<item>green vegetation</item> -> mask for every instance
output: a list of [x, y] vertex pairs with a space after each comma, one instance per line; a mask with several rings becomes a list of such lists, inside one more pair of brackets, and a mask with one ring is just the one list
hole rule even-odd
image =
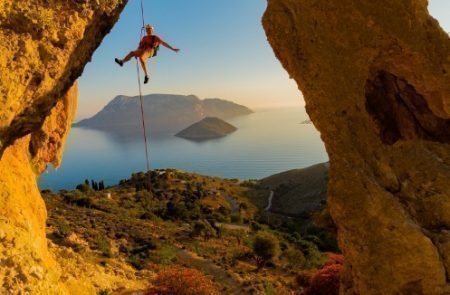
[[56, 228], [55, 235], [59, 238], [67, 238], [70, 234], [72, 231], [72, 230], [67, 222], [63, 220], [58, 220], [56, 224]]
[[276, 258], [279, 254], [280, 251], [278, 239], [273, 235], [267, 232], [259, 232], [255, 237], [253, 244], [253, 250], [256, 256], [257, 260], [258, 268], [264, 267], [265, 264], [272, 259]]
[[108, 239], [103, 236], [98, 236], [96, 241], [96, 245], [97, 249], [101, 252], [103, 256], [110, 258], [112, 257], [112, 254], [110, 245]]
[[[109, 264], [118, 258], [138, 270], [153, 270], [162, 267], [183, 265], [199, 269], [214, 277], [228, 291], [233, 290], [237, 293], [262, 292], [272, 294], [286, 290], [285, 294], [299, 289], [296, 279], [302, 272], [321, 268], [327, 259], [323, 251], [338, 252], [335, 239], [331, 233], [316, 224], [315, 219], [329, 227], [329, 218], [322, 207], [318, 212], [295, 217], [264, 211], [263, 195], [257, 183], [240, 182], [235, 179], [230, 180], [193, 174], [173, 169], [133, 173], [129, 179], [120, 180], [119, 185], [105, 188], [102, 181], [87, 180], [74, 191], [63, 190], [58, 193], [42, 191], [49, 213], [49, 238], [62, 247], [71, 247], [80, 254], [94, 256], [101, 265]], [[251, 197], [260, 194], [259, 209]], [[264, 271], [254, 272], [263, 267]]]

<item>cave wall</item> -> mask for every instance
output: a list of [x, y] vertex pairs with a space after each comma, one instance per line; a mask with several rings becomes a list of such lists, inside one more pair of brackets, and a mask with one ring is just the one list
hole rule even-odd
[[[16, 141], [6, 149], [0, 161], [0, 220], [0, 283], [0, 294], [12, 294], [29, 291], [33, 294], [64, 294], [65, 290], [63, 286], [58, 283], [60, 272], [59, 267], [47, 251], [47, 242], [45, 229], [47, 214], [44, 202], [40, 194], [37, 184], [37, 177], [46, 167], [48, 162], [58, 167], [63, 149], [63, 143], [71, 125], [76, 104], [77, 94], [77, 87], [75, 84], [68, 92], [56, 105], [46, 119], [41, 129]], [[39, 137], [39, 145], [34, 144]], [[35, 153], [30, 152], [32, 146]]]
[[0, 0], [0, 82], [0, 154], [17, 139], [22, 137], [38, 129], [58, 100], [65, 94], [82, 72], [86, 63], [90, 61], [92, 54], [117, 20], [127, 1], [123, 0], [98, 0], [94, 1], [80, 0], [32, 0], [16, 1]]
[[330, 177], [328, 191], [328, 207], [338, 227], [339, 244], [346, 258], [346, 264], [341, 286], [341, 294], [449, 294], [450, 264], [450, 152], [449, 138], [450, 116], [450, 38], [429, 15], [426, 0], [358, 0], [329, 1], [325, 0], [268, 0], [268, 7], [263, 19], [263, 26], [276, 56], [298, 85], [304, 96], [307, 111], [316, 127], [320, 132], [330, 158]]
[[[443, 294], [447, 292], [450, 269], [450, 157], [448, 129], [450, 116], [450, 38], [427, 13], [427, 0], [344, 0], [338, 1], [312, 0], [269, 0], [263, 23], [269, 40], [278, 58], [304, 94], [308, 113], [321, 134], [330, 158], [329, 208], [339, 228], [339, 242], [346, 258], [346, 270], [342, 290], [342, 294]], [[126, 2], [119, 0], [32, 0], [16, 1], [0, 0], [0, 289], [1, 293], [14, 292], [62, 294], [66, 291], [58, 282], [58, 267], [48, 253], [45, 236], [45, 207], [38, 191], [36, 178], [49, 162], [59, 164], [64, 139], [69, 128], [76, 92], [72, 86], [97, 47], [116, 21]]]
[[127, 1], [123, 0], [99, 0], [95, 1], [77, 0], [28, 0], [18, 1], [0, 0], [0, 215], [0, 294], [67, 294], [67, 289], [60, 282], [60, 268], [48, 251], [45, 230], [46, 210], [37, 185], [37, 178], [46, 168], [49, 162], [56, 167], [60, 164], [65, 140], [71, 125], [76, 105], [77, 91], [76, 80], [80, 75], [96, 49], [117, 20]]

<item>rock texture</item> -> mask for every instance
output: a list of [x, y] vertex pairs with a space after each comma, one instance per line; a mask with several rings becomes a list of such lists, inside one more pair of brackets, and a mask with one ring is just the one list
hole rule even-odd
[[62, 150], [62, 143], [69, 129], [73, 117], [77, 91], [75, 85], [57, 104], [46, 119], [41, 129], [16, 141], [6, 149], [0, 161], [0, 224], [0, 259], [2, 263], [0, 267], [0, 294], [12, 294], [29, 291], [33, 294], [45, 293], [54, 294], [62, 294], [66, 291], [59, 283], [59, 268], [47, 250], [47, 243], [45, 231], [45, 224], [47, 215], [44, 201], [42, 199], [37, 184], [37, 172], [42, 172], [48, 162], [52, 162], [57, 168]]
[[60, 163], [63, 144], [71, 123], [76, 102], [76, 86], [72, 86], [97, 47], [116, 21], [126, 2], [120, 0], [108, 1], [104, 0], [90, 1], [47, 1], [39, 0], [7, 1], [1, 0], [0, 5], [0, 180], [0, 294], [65, 294], [67, 290], [59, 282], [59, 268], [48, 251], [45, 231], [46, 209], [37, 186], [37, 177], [45, 168], [49, 162], [56, 166]]
[[450, 266], [450, 149], [449, 141], [450, 107], [450, 38], [429, 15], [426, 0], [333, 1], [323, 0], [269, 0], [263, 23], [270, 43], [285, 68], [296, 81], [305, 98], [307, 111], [324, 140], [330, 158], [329, 209], [339, 229], [339, 242], [346, 258], [346, 265], [341, 294], [449, 294]]
[[11, 1], [1, 0], [0, 7], [0, 72], [0, 153], [17, 139], [22, 137], [40, 128], [45, 118], [56, 103], [68, 90], [73, 83], [81, 74], [85, 65], [90, 59], [94, 51], [117, 20], [126, 0], [107, 0], [87, 1], [83, 0], [69, 1], [51, 1], [37, 0]]

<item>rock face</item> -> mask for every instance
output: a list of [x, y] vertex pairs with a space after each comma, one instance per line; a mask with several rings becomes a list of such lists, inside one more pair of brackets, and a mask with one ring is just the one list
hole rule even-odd
[[329, 209], [338, 227], [339, 241], [346, 259], [346, 264], [341, 294], [449, 294], [450, 254], [450, 68], [450, 41], [448, 36], [428, 13], [426, 0], [380, 1], [270, 0], [262, 23], [276, 55], [304, 94], [308, 114], [321, 133], [330, 158]]
[[0, 258], [3, 262], [0, 268], [0, 293], [6, 294], [30, 291], [34, 294], [46, 293], [53, 294], [64, 294], [64, 287], [58, 284], [59, 272], [58, 267], [47, 251], [47, 244], [45, 228], [47, 213], [37, 185], [37, 174], [43, 171], [49, 161], [58, 167], [62, 151], [62, 145], [69, 129], [73, 117], [77, 93], [75, 84], [52, 110], [41, 129], [16, 141], [6, 149], [0, 161], [0, 220]]
[[22, 1], [0, 1], [0, 187], [0, 294], [65, 294], [66, 290], [59, 282], [58, 266], [48, 252], [45, 231], [46, 209], [37, 186], [37, 177], [45, 168], [49, 162], [56, 166], [60, 163], [64, 141], [71, 124], [76, 103], [77, 86], [72, 86], [97, 47], [116, 21], [126, 1], [54, 1], [26, 0]]
[[230, 124], [218, 118], [214, 117], [206, 117], [200, 121], [184, 129], [176, 134], [175, 136], [187, 139], [199, 141], [223, 137], [237, 130], [237, 128]]
[[[143, 101], [144, 111], [148, 132], [154, 134], [172, 134], [206, 117], [218, 117], [222, 119], [251, 114], [253, 112], [246, 107], [229, 101], [218, 99], [206, 99], [202, 100], [194, 95], [150, 94], [143, 97]], [[98, 113], [91, 118], [80, 121], [75, 126], [102, 130], [124, 136], [142, 136], [142, 130], [140, 102], [138, 97], [117, 96]]]
[[0, 1], [0, 10], [0, 75], [0, 154], [15, 140], [37, 130], [58, 100], [64, 95], [79, 76], [95, 50], [116, 21], [126, 1], [119, 0], [109, 1], [105, 0], [93, 1], [78, 0], [74, 1], [56, 1], [27, 0], [23, 1]]
[[[449, 135], [450, 103], [450, 38], [428, 14], [426, 0], [340, 0], [270, 0], [263, 24], [277, 56], [304, 93], [308, 112], [316, 127], [321, 131], [330, 159], [329, 207], [338, 226], [340, 245], [346, 257], [346, 272], [343, 281], [342, 294], [450, 294], [448, 286], [450, 270], [450, 161]], [[0, 285], [0, 293], [64, 294], [65, 290], [58, 282], [58, 267], [48, 253], [44, 231], [46, 211], [36, 185], [36, 174], [49, 162], [58, 163], [63, 140], [71, 119], [71, 87], [101, 41], [116, 21], [126, 1], [87, 0], [59, 1], [24, 0], [20, 1], [0, 1]]]

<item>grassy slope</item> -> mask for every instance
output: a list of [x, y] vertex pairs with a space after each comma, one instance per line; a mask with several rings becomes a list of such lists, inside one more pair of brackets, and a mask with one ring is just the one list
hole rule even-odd
[[[261, 180], [258, 184], [258, 188], [266, 191], [265, 193], [268, 197], [270, 189], [275, 192], [271, 211], [274, 212], [289, 215], [297, 215], [317, 209], [326, 198], [328, 175], [328, 164], [322, 163], [307, 168], [291, 170], [270, 176]], [[267, 205], [267, 201], [264, 203]]]
[[[142, 173], [135, 174], [130, 180], [122, 181], [120, 185], [108, 188], [100, 193], [91, 190], [54, 193], [48, 192], [43, 193], [48, 209], [48, 237], [55, 243], [63, 247], [70, 247], [83, 256], [102, 265], [116, 265], [116, 261], [120, 261], [136, 268], [138, 276], [140, 270], [157, 272], [168, 264], [183, 265], [199, 269], [212, 277], [223, 289], [225, 294], [264, 294], [267, 288], [298, 290], [294, 280], [297, 273], [303, 269], [318, 266], [323, 262], [321, 255], [308, 240], [296, 242], [291, 233], [273, 230], [264, 225], [259, 225], [265, 230], [273, 231], [286, 248], [275, 262], [276, 267], [270, 267], [260, 272], [255, 272], [256, 262], [250, 248], [255, 231], [250, 228], [249, 223], [257, 221], [257, 209], [246, 197], [247, 193], [252, 190], [235, 180], [229, 180], [192, 174], [174, 170], [164, 173], [152, 172], [153, 194], [140, 190], [147, 177]], [[220, 223], [221, 231], [211, 235], [192, 236], [194, 226], [198, 220], [212, 219]], [[170, 201], [176, 205], [176, 215], [170, 215], [166, 207]], [[201, 197], [196, 197], [197, 191], [201, 191]]]

